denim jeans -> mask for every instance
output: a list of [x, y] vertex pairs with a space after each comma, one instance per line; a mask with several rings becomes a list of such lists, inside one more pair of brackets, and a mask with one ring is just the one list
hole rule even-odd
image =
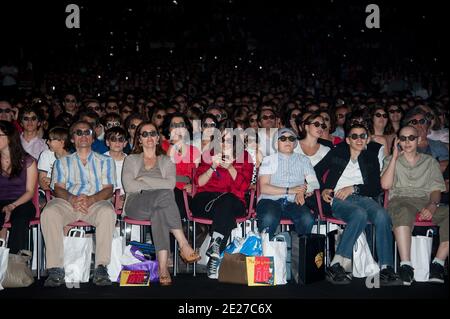
[[311, 233], [313, 226], [315, 222], [313, 214], [311, 212], [309, 207], [305, 205], [300, 206], [292, 202], [286, 202], [285, 199], [272, 200], [268, 199], [261, 199], [258, 203], [256, 208], [258, 229], [260, 232], [266, 229], [270, 239], [272, 239], [279, 224], [282, 218], [290, 219], [294, 222], [295, 229], [298, 234], [306, 234]]
[[332, 205], [332, 215], [337, 218], [347, 222], [339, 244], [335, 253], [345, 257], [351, 259], [353, 252], [353, 246], [357, 239], [363, 231], [369, 221], [375, 226], [376, 250], [380, 265], [384, 265], [393, 266], [393, 245], [392, 224], [391, 219], [387, 211], [371, 198], [365, 196], [351, 195], [343, 201], [334, 197]]

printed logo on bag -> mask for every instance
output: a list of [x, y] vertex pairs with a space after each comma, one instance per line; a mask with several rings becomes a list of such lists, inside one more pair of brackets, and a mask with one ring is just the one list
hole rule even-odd
[[315, 263], [317, 268], [320, 269], [323, 264], [323, 260], [324, 254], [323, 252], [319, 252], [315, 257]]

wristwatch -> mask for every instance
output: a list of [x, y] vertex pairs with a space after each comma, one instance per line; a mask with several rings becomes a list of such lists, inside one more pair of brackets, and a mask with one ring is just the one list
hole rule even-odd
[[360, 189], [358, 185], [353, 185], [353, 193], [351, 194], [356, 195], [358, 195], [360, 193]]
[[440, 206], [440, 202], [432, 201], [434, 202], [430, 202], [430, 204], [434, 204], [438, 209]]

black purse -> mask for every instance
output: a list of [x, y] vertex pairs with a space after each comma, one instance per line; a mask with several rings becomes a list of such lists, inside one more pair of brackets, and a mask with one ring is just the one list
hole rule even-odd
[[292, 275], [295, 281], [300, 285], [304, 285], [323, 280], [325, 279], [325, 242], [326, 238], [325, 235], [311, 234], [298, 236], [292, 236]]

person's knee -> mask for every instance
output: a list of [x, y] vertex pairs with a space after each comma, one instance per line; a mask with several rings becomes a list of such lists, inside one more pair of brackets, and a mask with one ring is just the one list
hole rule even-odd
[[384, 209], [380, 207], [376, 212], [376, 216], [374, 221], [375, 225], [391, 225], [392, 223], [392, 221], [390, 215]]
[[353, 211], [349, 221], [348, 220], [349, 225], [351, 223], [363, 225], [367, 223], [368, 219], [368, 215], [366, 211], [365, 210], [361, 208], [358, 208]]

